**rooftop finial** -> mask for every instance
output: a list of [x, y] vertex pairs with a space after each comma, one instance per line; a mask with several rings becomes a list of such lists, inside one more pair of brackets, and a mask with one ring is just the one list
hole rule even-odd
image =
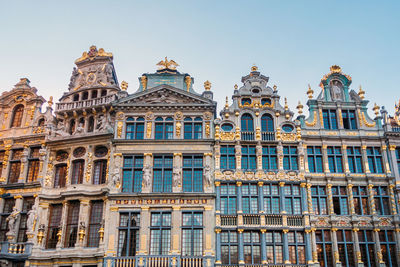
[[359, 97], [363, 100], [365, 97], [365, 91], [363, 90], [361, 84], [359, 87], [359, 92], [358, 93]]
[[225, 108], [229, 108], [228, 96], [226, 96], [226, 99]]
[[373, 109], [374, 112], [377, 117], [379, 114], [380, 107], [375, 103]]
[[124, 81], [122, 81], [121, 84], [121, 89], [125, 91], [127, 90], [128, 86], [128, 82]]
[[308, 88], [307, 93], [309, 99], [312, 99], [313, 98], [313, 94], [314, 92], [311, 88], [310, 84], [308, 84]]
[[238, 85], [236, 83], [234, 86], [235, 91], [236, 90], [238, 89]]
[[53, 104], [53, 96], [50, 96], [48, 102], [48, 107], [51, 108], [52, 108]]
[[334, 65], [330, 67], [330, 71], [333, 73], [340, 73], [341, 71], [341, 67], [337, 65]]
[[206, 91], [209, 91], [211, 88], [211, 82], [207, 80], [207, 81], [204, 82], [204, 87]]
[[287, 98], [286, 97], [284, 98], [285, 106], [284, 105], [285, 110], [288, 110]]
[[168, 60], [166, 56], [165, 59], [166, 60], [162, 60], [158, 63], [155, 65], [159, 66], [159, 70], [168, 69], [172, 70], [176, 70], [176, 67], [179, 66], [174, 60]]
[[296, 108], [298, 109], [298, 113], [301, 115], [303, 112], [303, 106], [299, 100], [297, 107]]
[[253, 66], [251, 68], [251, 72], [254, 72], [258, 70], [258, 68], [254, 63]]

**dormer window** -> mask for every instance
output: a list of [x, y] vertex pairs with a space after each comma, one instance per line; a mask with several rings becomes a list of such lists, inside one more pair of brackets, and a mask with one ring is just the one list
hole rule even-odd
[[241, 99], [241, 103], [244, 107], [245, 106], [251, 105], [251, 101], [252, 102], [250, 98], [243, 98]]
[[267, 105], [271, 105], [272, 102], [270, 98], [262, 98], [261, 101], [261, 105], [263, 106], [267, 104]]
[[221, 125], [221, 129], [226, 132], [229, 132], [233, 130], [233, 125], [228, 123], [225, 123]]

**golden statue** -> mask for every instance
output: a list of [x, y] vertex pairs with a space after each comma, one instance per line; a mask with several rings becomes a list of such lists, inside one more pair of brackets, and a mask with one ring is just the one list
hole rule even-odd
[[166, 56], [165, 59], [166, 60], [162, 60], [158, 63], [155, 65], [159, 66], [159, 70], [168, 69], [172, 70], [176, 70], [176, 67], [179, 66], [174, 60], [168, 60]]

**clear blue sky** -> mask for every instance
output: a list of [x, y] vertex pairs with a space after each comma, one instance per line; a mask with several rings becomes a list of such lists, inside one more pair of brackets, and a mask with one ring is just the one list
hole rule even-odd
[[219, 110], [223, 107], [225, 96], [232, 96], [234, 83], [240, 84], [241, 77], [249, 73], [251, 65], [255, 63], [263, 74], [270, 77], [270, 85], [276, 84], [283, 101], [283, 97], [288, 97], [289, 106], [294, 111], [298, 101], [306, 102], [307, 83], [318, 93], [320, 80], [333, 64], [341, 65], [343, 71], [353, 78], [353, 90], [362, 85], [371, 108], [374, 102], [393, 113], [395, 101], [399, 99], [398, 81], [400, 64], [400, 1], [231, 1], [97, 1], [2, 1], [0, 5], [0, 91], [11, 90], [21, 77], [27, 77], [46, 99], [52, 94], [57, 100], [67, 88], [75, 60], [93, 44], [113, 53], [118, 79], [129, 82], [129, 94], [138, 88], [138, 76], [146, 72], [154, 72], [158, 61], [166, 56], [180, 64], [179, 71], [188, 73], [195, 78], [194, 88], [199, 92], [203, 91], [203, 82], [210, 79]]

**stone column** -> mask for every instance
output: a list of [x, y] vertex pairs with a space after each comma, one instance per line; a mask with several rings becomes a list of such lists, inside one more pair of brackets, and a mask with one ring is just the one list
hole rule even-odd
[[237, 181], [236, 183], [237, 187], [237, 201], [238, 205], [237, 203], [238, 208], [237, 213], [239, 214], [243, 213], [242, 202], [242, 183], [241, 181]]
[[5, 149], [3, 161], [2, 177], [0, 178], [0, 182], [5, 183], [3, 184], [7, 183], [7, 176], [9, 172], [9, 158], [11, 151], [12, 144], [7, 144], [5, 145]]
[[20, 174], [18, 179], [18, 183], [23, 183], [28, 182], [26, 178], [27, 178], [28, 170], [28, 164], [29, 150], [29, 146], [25, 145], [24, 146], [24, 147], [21, 158], [21, 163]]
[[215, 169], [218, 170], [220, 169], [220, 145], [218, 144], [217, 143], [214, 147], [215, 164]]
[[396, 235], [395, 233], [396, 241], [396, 258], [399, 263], [400, 261], [400, 229], [396, 227], [395, 231]]
[[279, 182], [280, 203], [281, 209], [281, 214], [285, 214], [287, 213], [285, 205], [284, 196], [284, 188], [285, 182]]
[[312, 184], [308, 182], [307, 181], [306, 187], [307, 185], [307, 198], [308, 210], [309, 214], [314, 214], [312, 200], [312, 195], [311, 190]]
[[266, 241], [266, 234], [265, 234], [267, 230], [265, 229], [260, 229], [261, 233], [261, 262], [264, 266], [265, 265], [269, 262], [267, 260], [266, 245], [265, 247]]
[[[7, 223], [7, 229], [10, 231], [6, 233], [6, 234], [8, 242], [17, 242], [19, 227], [21, 219], [21, 215], [19, 214], [18, 214], [15, 219], [15, 227], [13, 233], [10, 229]], [[14, 198], [15, 199], [15, 203], [13, 209], [14, 211], [14, 207], [18, 212], [21, 212], [23, 205], [23, 199], [21, 195], [15, 195]]]
[[353, 235], [354, 250], [357, 262], [357, 266], [360, 267], [364, 267], [364, 265], [362, 261], [361, 253], [359, 244], [358, 233], [359, 229], [358, 228], [354, 228], [352, 229]]
[[183, 184], [182, 177], [182, 153], [174, 153], [173, 164], [173, 173], [172, 190], [175, 194], [176, 193], [182, 192], [182, 182]]
[[283, 250], [284, 254], [283, 256], [284, 264], [291, 264], [289, 257], [288, 240], [287, 232], [288, 234], [289, 230], [287, 229], [283, 229]]
[[397, 167], [397, 160], [395, 151], [396, 149], [396, 145], [389, 145], [389, 159], [391, 162], [392, 170], [393, 168], [393, 173], [395, 177], [400, 177], [400, 175], [399, 171], [400, 171]]
[[86, 243], [88, 230], [89, 223], [90, 209], [90, 201], [87, 199], [80, 199], [79, 215], [78, 232], [78, 237], [75, 244], [75, 247], [84, 247]]
[[215, 263], [217, 264], [221, 264], [221, 229], [217, 228], [216, 230], [215, 228], [216, 238], [216, 259]]
[[306, 160], [307, 158], [307, 154], [308, 156], [307, 151], [307, 145], [305, 144], [301, 145], [303, 146], [304, 154], [304, 158], [305, 158], [304, 162], [305, 170], [306, 173], [309, 173], [309, 169], [308, 160]]
[[[84, 170], [85, 171], [84, 173], [83, 184], [92, 184], [92, 170], [94, 169], [93, 166], [93, 147], [91, 146], [88, 147], [86, 162]], [[108, 164], [107, 167], [109, 166]]]
[[350, 173], [348, 161], [347, 152], [347, 146], [346, 144], [342, 144], [342, 152], [345, 170], [345, 173]]
[[139, 231], [140, 241], [140, 246], [138, 254], [143, 255], [151, 254], [150, 253], [149, 249], [150, 233], [151, 219], [151, 215], [149, 211], [149, 206], [142, 206], [141, 209], [141, 226]]
[[143, 175], [142, 188], [142, 193], [149, 193], [151, 192], [152, 184], [153, 171], [152, 165], [153, 167], [152, 157], [152, 153], [144, 153]]
[[284, 159], [283, 151], [283, 147], [281, 142], [279, 142], [277, 146], [277, 153], [278, 163], [278, 167], [279, 171], [284, 171], [283, 164], [283, 157]]
[[245, 264], [244, 257], [244, 246], [243, 233], [244, 229], [237, 229], [238, 233], [238, 237], [239, 255], [239, 265], [241, 265]]
[[309, 213], [307, 207], [307, 195], [305, 187], [306, 187], [306, 183], [302, 183], [300, 184], [301, 198], [301, 202], [303, 214], [307, 214]]
[[68, 217], [67, 214], [68, 214], [69, 202], [65, 200], [63, 202], [62, 214], [61, 219], [60, 228], [57, 234], [58, 238], [58, 242], [56, 246], [57, 249], [64, 247], [65, 236], [66, 230], [66, 226]]
[[237, 144], [235, 146], [235, 152], [236, 166], [236, 170], [239, 171], [241, 170], [241, 157], [242, 155], [241, 150], [241, 146], [239, 142], [237, 142]]
[[181, 207], [179, 206], [173, 206], [173, 209], [171, 217], [172, 226], [171, 233], [172, 239], [172, 243], [171, 254], [179, 255], [181, 251], [181, 246], [180, 242], [181, 238], [181, 227], [182, 223], [181, 216]]
[[389, 192], [391, 204], [392, 215], [396, 215], [397, 213], [397, 207], [393, 188], [394, 190], [395, 186], [394, 184], [390, 184], [389, 187]]
[[260, 181], [256, 184], [258, 184], [258, 196], [259, 212], [260, 214], [264, 214], [265, 212], [264, 202], [263, 199], [264, 201], [263, 190], [263, 184], [265, 184], [261, 181]]
[[221, 196], [220, 181], [215, 181], [214, 184], [215, 184], [216, 198], [216, 208], [215, 206], [216, 213], [220, 213], [221, 211]]
[[306, 260], [307, 264], [311, 265], [313, 264], [312, 253], [312, 246], [311, 242], [310, 237], [311, 230], [309, 229], [305, 229], [305, 246], [306, 252], [305, 250], [306, 256]]
[[[386, 265], [384, 261], [383, 260], [383, 256], [382, 254], [380, 241], [379, 237], [379, 233], [380, 229], [376, 228], [374, 229], [373, 230], [373, 234], [375, 245], [376, 257], [377, 255], [376, 259], [377, 263], [376, 261], [377, 266], [381, 267], [385, 267]], [[389, 260], [388, 258], [387, 260]]]
[[205, 238], [204, 247], [204, 251], [203, 255], [212, 257], [216, 249], [214, 246], [214, 242], [212, 233], [214, 230], [214, 223], [216, 226], [216, 222], [217, 218], [214, 215], [214, 210], [212, 205], [207, 205], [205, 206], [204, 207], [204, 223], [205, 221], [204, 228], [204, 234]]
[[361, 146], [362, 150], [362, 157], [364, 164], [365, 170], [364, 170], [366, 174], [370, 173], [369, 165], [368, 160], [368, 159], [366, 151], [367, 146], [365, 145], [363, 145]]
[[332, 192], [332, 184], [327, 184], [328, 201], [328, 204], [329, 214], [332, 215], [334, 214], [333, 199]]
[[369, 184], [368, 186], [368, 190], [369, 198], [368, 196], [369, 207], [372, 215], [375, 215], [376, 213], [376, 208], [374, 198], [373, 186], [374, 186], [373, 184]]
[[350, 213], [351, 215], [355, 215], [355, 209], [353, 196], [352, 187], [353, 189], [353, 184], [348, 184], [347, 187], [348, 195], [349, 199], [349, 203]]
[[337, 240], [337, 234], [336, 234], [338, 229], [337, 228], [333, 228], [331, 229], [331, 233], [333, 248], [332, 246], [334, 256], [335, 266], [340, 267], [341, 267], [341, 264], [339, 254]]
[[318, 255], [317, 251], [316, 238], [315, 234], [316, 228], [311, 228], [311, 237], [312, 253], [312, 257], [313, 263], [319, 264], [318, 263]]
[[261, 171], [263, 170], [262, 161], [262, 147], [260, 142], [259, 141], [256, 147], [257, 163], [257, 171]]
[[[36, 243], [38, 248], [44, 248], [45, 246], [48, 228], [48, 222], [49, 204], [47, 203], [41, 202], [43, 203], [39, 203], [38, 217], [37, 221], [38, 223], [38, 230], [39, 228], [37, 235], [37, 243]], [[42, 229], [42, 230], [39, 229], [43, 228]]]
[[381, 150], [381, 151], [383, 158], [384, 166], [383, 166], [386, 173], [389, 175], [392, 173], [390, 168], [389, 163], [387, 147], [386, 145], [382, 145]]
[[326, 173], [330, 173], [328, 157], [327, 152], [327, 145], [325, 144], [322, 145], [322, 150], [324, 166], [324, 172]]

